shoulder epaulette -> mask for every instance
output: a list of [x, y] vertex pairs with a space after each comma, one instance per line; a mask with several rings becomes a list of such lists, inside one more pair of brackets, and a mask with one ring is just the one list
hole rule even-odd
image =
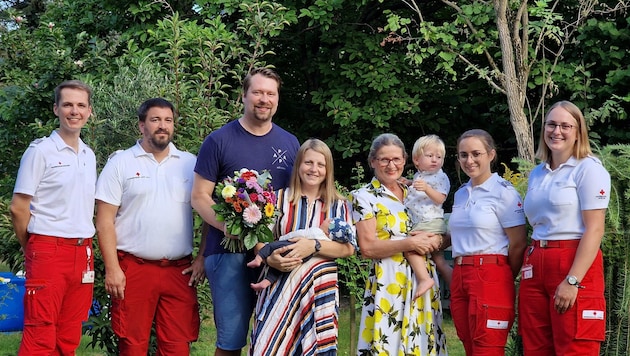
[[110, 159], [116, 155], [116, 154], [121, 152], [124, 150], [118, 150], [114, 152], [109, 155], [108, 159]]
[[44, 141], [47, 137], [45, 136], [46, 137], [38, 138], [36, 139], [31, 142], [29, 146], [34, 146], [39, 144]]
[[591, 155], [588, 156], [584, 158], [588, 158], [592, 160], [601, 165], [603, 165], [601, 161], [598, 157]]
[[499, 183], [505, 187], [513, 187], [513, 185], [510, 181], [503, 179]]

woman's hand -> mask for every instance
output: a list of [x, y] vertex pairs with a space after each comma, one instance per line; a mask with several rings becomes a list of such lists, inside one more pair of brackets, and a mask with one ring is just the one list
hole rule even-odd
[[366, 258], [375, 259], [387, 258], [397, 253], [411, 251], [421, 255], [425, 255], [440, 248], [442, 239], [441, 235], [422, 231], [411, 231], [407, 237], [399, 236], [395, 239], [385, 240], [379, 240], [376, 236], [376, 218], [360, 221], [355, 224], [359, 244], [362, 256]]
[[[299, 242], [302, 241], [310, 242], [314, 246], [314, 242], [312, 240], [302, 239], [295, 239], [299, 241], [295, 243], [275, 250], [266, 260], [266, 264], [282, 272], [287, 272], [291, 271], [297, 267], [302, 264], [302, 258], [293, 256], [289, 257], [293, 253], [296, 255], [301, 253], [300, 250], [304, 249], [305, 242]], [[314, 249], [315, 248], [311, 246], [310, 252], [307, 256], [311, 254]], [[286, 257], [281, 255], [286, 252], [287, 252]], [[293, 252], [296, 248], [299, 251]], [[293, 241], [294, 239], [292, 239], [289, 241]]]
[[293, 247], [292, 248], [289, 253], [287, 253], [285, 257], [292, 258], [297, 258], [301, 260], [315, 253], [315, 241], [311, 239], [301, 238], [293, 238], [288, 240], [295, 243], [289, 247]]
[[441, 235], [422, 231], [411, 231], [407, 239], [413, 245], [411, 250], [421, 255], [426, 255], [434, 251], [439, 250], [441, 243]]
[[557, 287], [554, 296], [554, 306], [557, 312], [561, 314], [565, 312], [569, 309], [573, 307], [577, 298], [578, 288], [569, 284], [565, 278]]

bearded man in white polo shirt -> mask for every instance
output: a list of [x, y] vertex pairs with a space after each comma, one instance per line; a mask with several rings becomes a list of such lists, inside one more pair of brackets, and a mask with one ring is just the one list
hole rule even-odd
[[96, 162], [94, 153], [80, 138], [81, 130], [91, 115], [91, 88], [80, 81], [72, 80], [61, 83], [55, 90], [54, 114], [59, 118], [59, 128], [49, 136], [33, 141], [26, 150], [21, 160], [10, 209], [14, 231], [25, 255], [26, 293], [24, 300], [24, 327], [18, 355], [73, 355], [80, 343], [82, 332], [82, 322], [87, 319], [92, 300], [94, 276], [92, 247], [95, 184], [96, 180]]
[[203, 256], [193, 259], [193, 215], [190, 201], [194, 167], [196, 160], [194, 155], [177, 149], [171, 141], [174, 133], [175, 109], [171, 103], [161, 98], [153, 98], [144, 102], [138, 110], [139, 126], [142, 137], [134, 146], [124, 151], [119, 151], [111, 156], [98, 179], [96, 192], [97, 206], [96, 224], [99, 244], [105, 265], [105, 288], [112, 298], [111, 321], [113, 330], [119, 338], [119, 355], [147, 355], [152, 324], [155, 323], [159, 355], [190, 355], [190, 343], [197, 339], [199, 328], [199, 307], [195, 286], [205, 278]]

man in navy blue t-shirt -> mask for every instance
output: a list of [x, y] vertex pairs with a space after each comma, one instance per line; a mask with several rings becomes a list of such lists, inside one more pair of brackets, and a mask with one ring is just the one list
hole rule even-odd
[[272, 174], [272, 185], [276, 190], [288, 186], [294, 160], [300, 145], [296, 137], [273, 123], [272, 119], [277, 109], [281, 80], [277, 73], [267, 68], [255, 68], [243, 80], [243, 99], [244, 109], [243, 116], [237, 120], [228, 123], [218, 130], [211, 133], [202, 144], [197, 159], [192, 195], [192, 205], [210, 227], [205, 242], [205, 269], [209, 282], [213, 301], [215, 322], [217, 330], [216, 355], [240, 355], [242, 347], [246, 346], [250, 320], [256, 296], [249, 284], [256, 281], [255, 271], [245, 266], [248, 260], [244, 252], [232, 253], [219, 244], [224, 236], [225, 224], [217, 220], [212, 206], [215, 202], [214, 191], [216, 184], [225, 178], [244, 168], [260, 171], [267, 170]]

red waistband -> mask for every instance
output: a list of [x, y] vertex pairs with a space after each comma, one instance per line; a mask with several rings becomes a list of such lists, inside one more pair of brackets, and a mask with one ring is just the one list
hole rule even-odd
[[163, 259], [157, 260], [150, 260], [141, 258], [127, 252], [118, 250], [117, 253], [120, 260], [127, 258], [133, 259], [136, 263], [141, 264], [149, 264], [156, 265], [162, 267], [166, 267], [173, 266], [177, 267], [185, 265], [190, 265], [192, 261], [192, 254], [176, 260]]
[[573, 239], [571, 240], [534, 240], [531, 245], [535, 247], [546, 248], [577, 248], [581, 240], [579, 239]]
[[480, 266], [484, 264], [488, 264], [499, 265], [507, 264], [507, 256], [503, 255], [474, 255], [472, 256], [460, 256], [456, 257], [454, 261], [455, 265], [465, 265]]
[[58, 245], [70, 245], [79, 246], [90, 245], [92, 238], [67, 238], [51, 236], [46, 235], [34, 234], [30, 234], [29, 239], [33, 239], [34, 241], [50, 243], [54, 243]]

